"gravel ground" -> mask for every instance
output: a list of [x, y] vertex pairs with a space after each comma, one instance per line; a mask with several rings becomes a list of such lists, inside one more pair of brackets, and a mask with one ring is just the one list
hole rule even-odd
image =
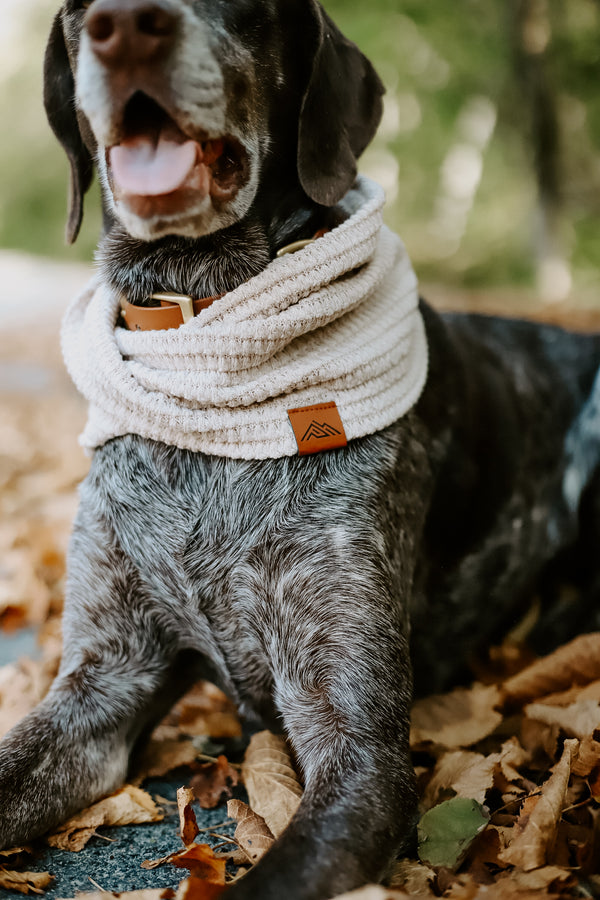
[[[48, 900], [56, 898], [74, 898], [76, 893], [95, 891], [98, 884], [103, 890], [118, 892], [151, 888], [175, 888], [187, 875], [186, 871], [167, 864], [151, 870], [140, 868], [143, 861], [157, 859], [183, 848], [178, 835], [178, 818], [175, 805], [162, 803], [167, 814], [161, 823], [99, 829], [99, 836], [92, 838], [87, 846], [77, 853], [40, 846], [35, 858], [27, 868], [31, 871], [49, 872], [56, 877], [52, 885], [43, 895]], [[186, 779], [185, 772], [181, 778], [173, 778], [167, 781], [154, 780], [143, 786], [154, 796], [174, 802], [177, 789]], [[200, 829], [218, 826], [227, 819], [226, 804], [209, 811], [202, 810], [196, 805], [197, 818]], [[197, 840], [214, 846], [219, 843], [219, 838], [200, 833]], [[0, 897], [15, 898], [24, 896], [13, 891], [0, 891]], [[218, 829], [223, 835], [232, 835], [234, 827]]]

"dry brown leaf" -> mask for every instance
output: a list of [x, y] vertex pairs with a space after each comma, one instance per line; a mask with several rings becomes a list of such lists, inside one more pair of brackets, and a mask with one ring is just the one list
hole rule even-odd
[[521, 793], [525, 790], [530, 790], [533, 786], [519, 773], [519, 768], [530, 761], [530, 755], [519, 743], [516, 737], [512, 737], [502, 744], [497, 767], [494, 774], [494, 786], [503, 792]]
[[137, 787], [126, 785], [116, 793], [102, 800], [63, 823], [55, 832], [46, 838], [48, 844], [56, 848], [78, 852], [85, 846], [100, 826], [111, 826], [150, 823], [162, 820], [165, 814], [154, 802], [149, 794]]
[[585, 685], [576, 685], [567, 690], [549, 694], [539, 698], [537, 702], [549, 705], [566, 707], [581, 700], [587, 700], [592, 699], [600, 702], [600, 679]]
[[207, 735], [213, 738], [222, 738], [239, 737], [241, 733], [241, 727], [235, 706], [224, 693], [214, 685], [208, 682], [201, 682], [196, 685], [178, 702], [169, 718], [174, 720], [182, 733], [191, 736], [203, 736]]
[[297, 809], [303, 792], [293, 768], [285, 739], [263, 730], [253, 736], [247, 749], [242, 768], [242, 778], [248, 794], [250, 807], [263, 818], [276, 839], [283, 832]]
[[210, 845], [192, 843], [183, 849], [156, 860], [142, 862], [141, 867], [147, 870], [153, 869], [166, 864], [171, 864], [177, 867], [189, 869], [194, 875], [205, 880], [211, 881], [216, 884], [224, 884], [226, 860], [228, 856], [215, 854]]
[[389, 880], [389, 887], [404, 890], [411, 896], [434, 897], [432, 886], [435, 880], [436, 874], [434, 870], [422, 863], [407, 858], [396, 861], [391, 878]]
[[428, 809], [440, 802], [453, 796], [472, 798], [483, 804], [487, 791], [493, 786], [494, 776], [494, 771], [499, 761], [499, 754], [493, 754], [485, 758], [482, 754], [459, 750], [446, 753], [439, 759], [435, 767], [433, 775], [427, 786], [422, 802], [424, 809]]
[[410, 897], [411, 895], [402, 890], [391, 888], [387, 888], [380, 885], [369, 885], [350, 892], [336, 896], [333, 900], [403, 900]]
[[513, 884], [509, 878], [501, 878], [497, 881], [488, 885], [481, 885], [471, 880], [465, 874], [442, 895], [447, 900], [561, 900], [561, 895], [545, 890], [526, 891], [522, 888]]
[[561, 760], [553, 767], [551, 776], [537, 791], [537, 796], [530, 796], [524, 805], [524, 809], [515, 826], [515, 835], [506, 849], [498, 856], [503, 862], [520, 867], [526, 871], [538, 868], [550, 862], [550, 856], [562, 810], [571, 772], [572, 761], [576, 756], [578, 745], [577, 740], [565, 741]]
[[148, 778], [160, 777], [167, 774], [175, 769], [186, 766], [192, 766], [197, 758], [198, 752], [191, 740], [181, 739], [177, 737], [164, 740], [151, 739], [144, 750], [137, 768], [135, 784], [138, 785]]
[[15, 891], [24, 894], [42, 894], [49, 886], [54, 879], [54, 876], [48, 873], [30, 872], [14, 872], [0, 867], [0, 888]]
[[0, 737], [10, 730], [14, 725], [37, 705], [44, 695], [50, 683], [46, 680], [43, 662], [23, 658], [16, 663], [7, 665], [0, 668]]
[[178, 853], [171, 855], [170, 863], [179, 868], [186, 868], [192, 873], [194, 877], [215, 884], [221, 885], [225, 884], [226, 859], [217, 856], [208, 844], [193, 844]]
[[575, 685], [585, 685], [600, 679], [600, 632], [583, 635], [564, 645], [549, 655], [537, 661], [515, 676], [505, 681], [501, 687], [504, 705], [524, 704], [549, 694], [570, 689]]
[[516, 869], [501, 876], [500, 883], [510, 880], [511, 886], [517, 887], [525, 891], [547, 891], [558, 890], [566, 886], [573, 886], [575, 882], [574, 873], [567, 869], [552, 865], [548, 865], [531, 871], [524, 871]]
[[176, 900], [214, 900], [222, 895], [227, 889], [225, 885], [212, 882], [191, 875], [191, 876], [180, 884], [176, 896]]
[[190, 786], [201, 807], [205, 809], [212, 809], [232, 796], [233, 788], [239, 784], [239, 772], [231, 766], [224, 755], [220, 755], [216, 761], [202, 764], [198, 772], [191, 779]]
[[180, 827], [180, 835], [183, 842], [186, 847], [192, 844], [199, 832], [196, 817], [191, 805], [194, 799], [194, 794], [191, 789], [184, 787], [180, 787], [177, 791], [177, 799]]
[[575, 775], [583, 777], [587, 777], [600, 763], [600, 743], [592, 738], [585, 738], [580, 744], [577, 757], [573, 763], [572, 770]]
[[239, 800], [234, 799], [228, 801], [227, 808], [228, 816], [238, 823], [235, 831], [234, 838], [252, 863], [256, 863], [271, 847], [275, 839], [264, 819], [255, 812], [246, 804]]
[[591, 737], [600, 724], [600, 706], [595, 699], [585, 699], [576, 702], [567, 707], [553, 706], [543, 703], [533, 703], [526, 706], [524, 712], [527, 717], [548, 725], [557, 725], [566, 735], [583, 740]]
[[22, 845], [24, 846], [12, 847], [13, 848], [0, 849], [0, 858], [5, 859], [22, 856], [29, 855], [33, 855], [33, 848], [28, 845]]
[[494, 709], [499, 699], [499, 689], [494, 685], [475, 684], [471, 689], [461, 688], [444, 695], [435, 695], [416, 702], [412, 707], [410, 742], [413, 748], [426, 743], [434, 743], [450, 749], [467, 747], [490, 735], [502, 720], [502, 715]]

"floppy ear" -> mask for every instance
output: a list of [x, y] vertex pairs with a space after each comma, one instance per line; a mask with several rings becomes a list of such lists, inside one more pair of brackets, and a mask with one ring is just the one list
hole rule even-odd
[[75, 86], [66, 46], [60, 12], [55, 17], [46, 50], [44, 62], [44, 103], [48, 119], [53, 131], [67, 154], [71, 167], [69, 213], [66, 229], [66, 238], [69, 243], [73, 243], [78, 235], [83, 215], [83, 197], [91, 183], [93, 172], [93, 163], [91, 155], [84, 143], [78, 124], [75, 106]]
[[356, 161], [375, 134], [382, 115], [384, 87], [372, 65], [355, 44], [346, 39], [318, 3], [313, 0], [314, 11], [319, 21], [319, 42], [308, 87], [303, 99], [299, 123], [298, 170], [301, 185], [311, 199], [322, 205], [331, 206], [338, 202], [351, 187], [356, 176]]

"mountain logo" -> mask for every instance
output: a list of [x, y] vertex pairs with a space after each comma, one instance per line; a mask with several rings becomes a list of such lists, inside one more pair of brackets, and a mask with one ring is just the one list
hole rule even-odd
[[339, 448], [348, 445], [343, 423], [335, 402], [325, 402], [300, 408], [287, 410], [288, 415], [300, 455], [307, 455]]
[[315, 439], [319, 440], [342, 434], [339, 430], [330, 425], [326, 422], [320, 423], [313, 419], [306, 431], [302, 437], [301, 442], [309, 441]]

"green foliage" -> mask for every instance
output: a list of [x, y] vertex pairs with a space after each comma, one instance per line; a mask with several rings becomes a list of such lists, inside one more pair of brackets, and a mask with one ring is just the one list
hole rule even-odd
[[[441, 0], [323, 0], [334, 20], [373, 60], [387, 87], [385, 116], [377, 139], [365, 154], [360, 167], [383, 183], [388, 193], [387, 222], [403, 236], [422, 279], [468, 286], [533, 283], [539, 246], [539, 211], [529, 112], [516, 76], [510, 17], [516, 0], [456, 0], [455, 4]], [[31, 19], [20, 28], [21, 47], [13, 47], [12, 70], [0, 59], [0, 118], [9, 125], [0, 142], [0, 245], [70, 258], [90, 258], [100, 223], [97, 189], [87, 200], [84, 230], [75, 248], [66, 248], [63, 240], [68, 172], [66, 160], [47, 126], [41, 104], [41, 58], [56, 0], [30, 0], [16, 15]], [[600, 54], [600, 4], [593, 0], [547, 0], [550, 37], [546, 75], [556, 103], [561, 133], [561, 240], [564, 253], [570, 260], [576, 287], [590, 293], [597, 291], [600, 256], [600, 93], [597, 88]]]
[[459, 797], [455, 797], [433, 807], [424, 814], [418, 824], [418, 854], [422, 862], [431, 866], [442, 866], [454, 869], [458, 868], [474, 839], [488, 824], [489, 814], [485, 808], [475, 800]]

